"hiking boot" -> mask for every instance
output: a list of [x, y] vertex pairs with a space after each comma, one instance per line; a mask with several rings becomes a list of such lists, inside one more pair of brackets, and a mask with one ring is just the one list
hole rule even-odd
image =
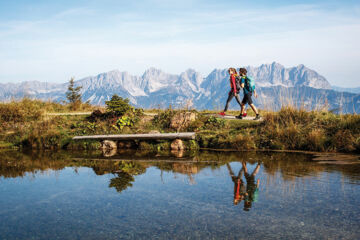
[[219, 115], [224, 116], [226, 115], [225, 112], [220, 112]]
[[248, 116], [247, 115], [246, 111], [245, 114], [244, 112], [242, 116], [244, 117]]
[[260, 115], [258, 114], [256, 114], [256, 118], [255, 116], [254, 120], [259, 120], [260, 119]]
[[243, 115], [239, 114], [241, 115], [236, 116], [235, 118], [239, 119], [243, 119]]

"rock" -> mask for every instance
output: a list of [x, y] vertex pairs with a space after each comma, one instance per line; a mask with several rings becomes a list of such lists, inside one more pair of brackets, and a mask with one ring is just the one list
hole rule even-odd
[[176, 149], [177, 150], [171, 150], [171, 155], [172, 153], [175, 157], [179, 158], [182, 158], [184, 155], [184, 150], [180, 150]]
[[118, 144], [118, 148], [120, 149], [124, 149], [128, 148], [126, 149], [132, 148], [134, 144], [132, 143], [134, 142], [128, 141], [119, 141]]
[[183, 141], [180, 139], [175, 139], [171, 144], [171, 149], [173, 150], [177, 150], [181, 151], [185, 149], [185, 147]]
[[196, 114], [193, 112], [177, 112], [172, 118], [170, 123], [170, 127], [176, 129], [180, 129], [188, 127], [191, 122], [196, 120]]
[[102, 149], [103, 155], [105, 157], [111, 157], [115, 155], [116, 155], [117, 151], [117, 149]]
[[116, 142], [109, 140], [104, 140], [102, 143], [102, 144], [101, 148], [104, 149], [117, 149], [117, 145]]
[[105, 110], [103, 109], [98, 109], [94, 110], [88, 118], [88, 119], [93, 121], [98, 120], [102, 118], [103, 118], [104, 114], [105, 114]]

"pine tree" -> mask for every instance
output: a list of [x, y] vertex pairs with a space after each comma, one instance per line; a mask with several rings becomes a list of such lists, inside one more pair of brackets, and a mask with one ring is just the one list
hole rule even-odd
[[81, 104], [81, 97], [80, 91], [82, 87], [81, 86], [75, 87], [74, 84], [74, 78], [71, 78], [69, 82], [68, 91], [66, 92], [66, 96], [70, 104], [70, 106], [72, 110], [76, 110]]
[[115, 94], [116, 95], [113, 95], [110, 101], [106, 101], [105, 103], [107, 106], [108, 113], [109, 112], [111, 112], [118, 116], [122, 116], [123, 115], [133, 107], [129, 104], [129, 99], [126, 98], [124, 99]]

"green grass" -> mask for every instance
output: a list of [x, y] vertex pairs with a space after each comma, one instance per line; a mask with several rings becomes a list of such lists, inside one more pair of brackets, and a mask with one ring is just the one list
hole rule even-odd
[[[264, 149], [317, 151], [334, 152], [360, 152], [360, 115], [344, 114], [340, 115], [325, 111], [308, 111], [291, 107], [284, 108], [277, 112], [262, 112], [264, 121], [240, 120], [218, 118], [210, 115], [218, 111], [198, 111], [196, 120], [180, 129], [171, 129], [170, 123], [172, 116], [184, 110], [178, 110], [168, 109], [164, 110], [154, 109], [143, 111], [147, 113], [157, 113], [155, 117], [143, 115], [142, 111], [125, 113], [127, 124], [121, 125], [122, 121], [118, 121], [119, 117], [110, 114], [93, 118], [86, 116], [44, 116], [45, 111], [58, 112], [69, 111], [68, 106], [56, 103], [44, 102], [37, 100], [24, 99], [20, 101], [0, 104], [0, 148], [27, 147], [41, 149], [78, 148], [97, 148], [99, 144], [89, 142], [75, 143], [71, 141], [73, 136], [82, 135], [135, 133], [147, 133], [154, 130], [161, 132], [192, 131], [197, 133], [196, 144], [189, 144], [194, 148], [206, 148], [248, 150]], [[162, 150], [169, 147], [168, 143], [149, 143], [151, 146], [144, 144], [140, 147], [154, 150], [158, 149]], [[229, 111], [228, 114], [236, 115], [239, 111]], [[88, 109], [96, 109], [92, 105]], [[247, 114], [253, 114], [250, 109]]]

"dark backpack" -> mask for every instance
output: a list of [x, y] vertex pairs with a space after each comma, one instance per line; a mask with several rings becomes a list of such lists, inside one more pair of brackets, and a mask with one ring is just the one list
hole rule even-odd
[[238, 75], [235, 76], [235, 81], [236, 89], [239, 90], [241, 89], [241, 77]]

